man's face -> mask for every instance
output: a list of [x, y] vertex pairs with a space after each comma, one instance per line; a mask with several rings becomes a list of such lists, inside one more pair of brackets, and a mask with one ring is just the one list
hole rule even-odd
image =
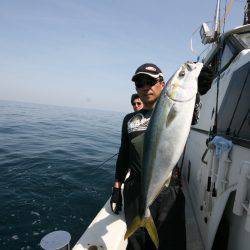
[[137, 111], [142, 109], [143, 108], [143, 104], [140, 98], [135, 98], [132, 102], [132, 104], [134, 111]]
[[154, 105], [160, 95], [162, 90], [164, 87], [164, 82], [160, 82], [160, 81], [150, 77], [151, 76], [143, 75], [135, 81], [136, 89], [137, 92], [145, 106], [150, 105]]

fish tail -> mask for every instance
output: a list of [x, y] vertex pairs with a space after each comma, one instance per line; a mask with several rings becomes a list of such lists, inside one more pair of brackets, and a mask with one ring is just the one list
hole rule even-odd
[[145, 217], [145, 228], [147, 229], [148, 233], [156, 248], [158, 249], [159, 245], [159, 240], [157, 230], [155, 224], [151, 215], [151, 213], [149, 217]]
[[125, 239], [126, 239], [133, 235], [136, 230], [141, 227], [143, 227], [143, 220], [140, 216], [136, 216], [133, 220], [130, 227], [126, 229], [128, 230], [126, 232], [124, 238]]
[[142, 218], [140, 216], [136, 216], [133, 220], [131, 226], [128, 228], [124, 237], [124, 239], [126, 239], [134, 234], [134, 233], [138, 228], [143, 227], [147, 230], [150, 237], [157, 249], [158, 249], [159, 245], [159, 240], [157, 230], [155, 224], [151, 215], [149, 211], [149, 216]]

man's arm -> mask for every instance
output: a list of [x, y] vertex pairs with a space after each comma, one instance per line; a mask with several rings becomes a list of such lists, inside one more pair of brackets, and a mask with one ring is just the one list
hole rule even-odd
[[121, 144], [116, 164], [115, 181], [114, 185], [112, 189], [112, 193], [110, 201], [111, 210], [116, 214], [119, 214], [119, 211], [121, 211], [122, 205], [122, 201], [121, 186], [125, 179], [126, 175], [128, 171], [128, 158], [129, 154], [128, 149], [128, 139], [129, 141], [127, 130], [127, 116], [126, 116], [123, 121], [122, 130], [121, 140]]
[[213, 72], [208, 66], [204, 65], [199, 75], [198, 80], [198, 92], [196, 96], [196, 98], [194, 110], [193, 114], [192, 125], [196, 125], [198, 122], [199, 118], [200, 110], [202, 106], [200, 99], [200, 95], [202, 95], [206, 94], [211, 87], [214, 78], [214, 74]]
[[204, 65], [199, 75], [198, 80], [198, 92], [202, 95], [206, 94], [207, 92], [211, 87], [214, 77], [214, 72], [208, 66]]
[[194, 109], [192, 121], [191, 125], [196, 125], [198, 123], [200, 112], [200, 110], [202, 106], [200, 99], [200, 95], [199, 92], [197, 92], [196, 97]]
[[129, 145], [129, 141], [127, 129], [127, 125], [128, 117], [126, 116], [123, 121], [122, 129], [121, 142], [121, 143], [116, 164], [115, 178], [115, 182], [114, 187], [120, 188], [122, 183], [124, 182], [126, 175], [128, 171], [128, 167], [129, 149], [128, 151]]

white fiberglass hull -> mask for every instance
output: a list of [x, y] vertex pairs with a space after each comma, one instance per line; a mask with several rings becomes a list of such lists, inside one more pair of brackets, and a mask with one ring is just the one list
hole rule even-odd
[[[211, 89], [201, 98], [202, 104], [199, 123], [191, 129], [187, 142], [184, 157], [181, 161], [183, 177], [187, 184], [187, 189], [190, 195], [195, 214], [205, 249], [209, 250], [213, 247], [218, 247], [215, 249], [245, 250], [249, 249], [250, 241], [250, 154], [250, 49], [246, 48], [241, 49], [237, 41], [241, 34], [248, 34], [250, 31], [249, 25], [238, 29], [236, 37], [231, 34], [223, 40], [223, 45], [213, 52], [209, 62], [213, 63], [216, 53], [222, 53], [222, 67], [212, 85]], [[209, 139], [215, 123], [217, 126], [216, 135], [224, 140], [232, 143], [232, 149], [223, 150], [218, 154], [218, 146], [213, 145]], [[218, 111], [217, 124], [215, 118], [216, 112], [216, 102]], [[217, 83], [218, 77], [220, 77], [218, 86]]]

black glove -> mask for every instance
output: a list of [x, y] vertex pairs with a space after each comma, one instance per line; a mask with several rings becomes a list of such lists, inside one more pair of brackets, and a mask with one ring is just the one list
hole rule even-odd
[[111, 210], [116, 214], [119, 214], [119, 210], [120, 212], [122, 208], [122, 199], [121, 188], [119, 188], [114, 187], [113, 186], [112, 193], [110, 201]]
[[202, 104], [200, 100], [200, 94], [198, 93], [197, 92], [196, 97], [194, 109], [192, 121], [192, 125], [196, 125], [198, 123], [200, 112], [200, 110], [202, 106]]
[[214, 74], [213, 72], [208, 66], [204, 65], [198, 77], [198, 92], [202, 95], [206, 94], [207, 92], [211, 87], [212, 82], [214, 78]]

